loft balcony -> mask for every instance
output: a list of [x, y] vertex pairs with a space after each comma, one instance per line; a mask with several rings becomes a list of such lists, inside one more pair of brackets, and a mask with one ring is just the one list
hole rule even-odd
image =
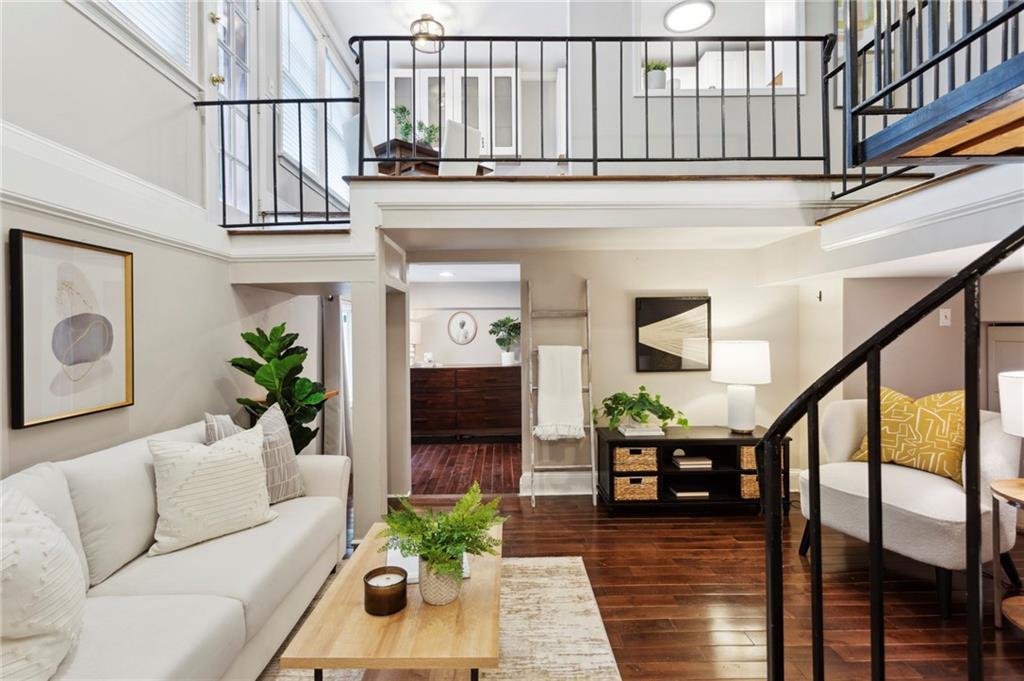
[[417, 51], [408, 36], [354, 36], [349, 43], [358, 65], [358, 90], [350, 97], [200, 102], [196, 104], [221, 121], [236, 116], [247, 124], [235, 127], [236, 139], [220, 139], [222, 196], [234, 190], [223, 169], [235, 164], [250, 185], [233, 209], [223, 208], [221, 225], [236, 228], [307, 229], [312, 226], [343, 228], [348, 224], [348, 191], [353, 179], [442, 177], [483, 181], [614, 178], [658, 181], [672, 179], [800, 178], [833, 183], [833, 200], [900, 176], [905, 183], [933, 176], [904, 165], [874, 167], [846, 162], [842, 81], [848, 68], [837, 60], [835, 35], [801, 35], [776, 17], [773, 35], [669, 36], [445, 36], [439, 50], [428, 54]]
[[1019, 162], [1024, 155], [1024, 55], [1020, 54], [1022, 2], [922, 1], [891, 4], [887, 2], [848, 3], [847, 26], [861, 26], [857, 34], [847, 30], [843, 87], [846, 101], [844, 126], [848, 159], [852, 165], [867, 166], [902, 163], [955, 165]]

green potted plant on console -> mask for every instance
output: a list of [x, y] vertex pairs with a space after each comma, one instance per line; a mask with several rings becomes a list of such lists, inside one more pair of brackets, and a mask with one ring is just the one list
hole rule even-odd
[[419, 589], [424, 602], [433, 605], [443, 605], [454, 601], [459, 594], [463, 577], [463, 555], [496, 554], [500, 541], [490, 534], [491, 528], [504, 522], [505, 518], [498, 515], [500, 497], [483, 504], [479, 484], [475, 481], [469, 491], [458, 501], [450, 512], [439, 512], [429, 509], [419, 514], [407, 498], [399, 499], [400, 508], [392, 510], [385, 516], [387, 527], [380, 535], [388, 539], [382, 550], [396, 549], [405, 557], [419, 556]]
[[[632, 394], [622, 391], [607, 397], [602, 401], [601, 409], [594, 409], [595, 421], [603, 415], [607, 420], [609, 428], [618, 430], [624, 435], [648, 436], [653, 435], [664, 435], [663, 428], [671, 424], [685, 428], [689, 428], [689, 421], [683, 413], [662, 403], [660, 395], [651, 395], [642, 384], [637, 393]], [[649, 419], [653, 415], [658, 421], [661, 427], [649, 424]]]
[[666, 73], [668, 66], [666, 62], [658, 60], [648, 60], [644, 66], [646, 77], [646, 90], [664, 90], [666, 87]]

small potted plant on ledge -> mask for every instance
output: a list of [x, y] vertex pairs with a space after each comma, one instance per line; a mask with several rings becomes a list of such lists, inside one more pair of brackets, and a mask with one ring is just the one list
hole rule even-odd
[[[684, 414], [662, 403], [660, 395], [651, 395], [642, 384], [636, 394], [619, 392], [605, 398], [602, 403], [601, 410], [594, 409], [595, 421], [603, 415], [607, 420], [609, 428], [614, 429], [627, 436], [641, 436], [664, 435], [663, 427], [673, 424], [688, 429], [689, 423]], [[651, 414], [657, 419], [661, 426], [647, 423]]]
[[666, 73], [668, 66], [666, 62], [658, 60], [650, 60], [645, 63], [644, 68], [646, 76], [646, 90], [666, 89]]
[[489, 334], [495, 337], [495, 341], [501, 350], [501, 366], [510, 366], [515, 364], [516, 359], [513, 347], [517, 343], [521, 333], [521, 324], [520, 320], [512, 317], [505, 317], [494, 322], [490, 325]]
[[400, 508], [391, 511], [384, 517], [388, 527], [380, 535], [388, 539], [382, 550], [396, 549], [405, 557], [419, 556], [419, 589], [424, 602], [433, 605], [444, 605], [458, 598], [463, 577], [463, 555], [496, 554], [500, 541], [489, 534], [490, 529], [506, 520], [497, 513], [501, 498], [496, 498], [485, 504], [478, 483], [474, 482], [469, 491], [458, 501], [450, 512], [437, 512], [429, 509], [419, 514], [406, 497], [399, 499]]

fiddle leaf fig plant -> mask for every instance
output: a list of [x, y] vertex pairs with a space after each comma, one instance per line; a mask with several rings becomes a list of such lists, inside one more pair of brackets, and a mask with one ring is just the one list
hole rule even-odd
[[267, 391], [266, 398], [262, 401], [241, 397], [235, 400], [257, 419], [273, 404], [279, 404], [285, 417], [296, 453], [305, 448], [313, 439], [319, 431], [306, 425], [316, 419], [328, 396], [322, 384], [300, 376], [308, 352], [305, 347], [294, 345], [299, 337], [297, 333], [286, 333], [286, 325], [283, 323], [272, 328], [269, 334], [260, 328], [241, 334], [242, 340], [255, 352], [259, 359], [248, 357], [235, 357], [229, 361], [231, 366], [253, 378], [256, 384]]
[[501, 499], [497, 497], [484, 504], [478, 482], [474, 482], [469, 491], [458, 501], [450, 512], [438, 512], [431, 509], [419, 513], [407, 498], [399, 498], [400, 508], [392, 510], [385, 516], [387, 527], [379, 536], [388, 540], [381, 550], [396, 549], [405, 557], [417, 556], [424, 560], [435, 573], [448, 576], [461, 583], [463, 554], [478, 555], [488, 554], [496, 555], [500, 541], [490, 535], [489, 531], [493, 526], [503, 523], [506, 518], [499, 516], [498, 511]]
[[631, 394], [624, 392], [619, 392], [605, 398], [602, 402], [601, 409], [594, 408], [594, 417], [596, 421], [602, 415], [607, 419], [609, 428], [614, 429], [618, 427], [624, 418], [640, 423], [647, 423], [651, 414], [657, 419], [662, 427], [673, 424], [689, 429], [689, 423], [683, 412], [674, 409], [662, 403], [660, 395], [651, 395], [642, 384], [637, 393]]
[[489, 334], [495, 337], [495, 341], [499, 348], [506, 352], [510, 351], [520, 337], [521, 331], [521, 324], [520, 320], [512, 317], [506, 317], [492, 322], [489, 328]]

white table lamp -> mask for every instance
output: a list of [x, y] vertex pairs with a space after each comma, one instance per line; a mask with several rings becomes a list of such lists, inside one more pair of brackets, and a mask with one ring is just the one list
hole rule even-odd
[[1004, 432], [1014, 435], [1024, 437], [1024, 370], [1001, 372], [998, 376], [999, 396], [1002, 427]]
[[728, 412], [728, 425], [734, 433], [748, 434], [753, 432], [756, 422], [756, 385], [771, 383], [771, 376], [769, 343], [765, 341], [714, 341], [712, 347], [711, 381], [727, 384]]
[[421, 322], [415, 321], [410, 321], [409, 326], [410, 361], [410, 365], [414, 365], [415, 363], [416, 346], [421, 343], [422, 335], [422, 326]]

